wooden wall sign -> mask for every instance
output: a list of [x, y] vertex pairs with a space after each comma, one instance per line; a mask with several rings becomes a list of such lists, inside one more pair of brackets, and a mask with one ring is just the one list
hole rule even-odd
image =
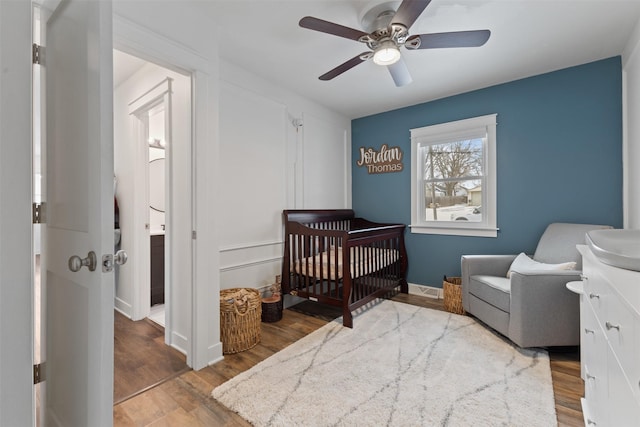
[[403, 151], [398, 147], [388, 147], [387, 144], [383, 144], [378, 151], [371, 147], [359, 147], [360, 158], [356, 163], [358, 167], [366, 166], [368, 174], [374, 174], [398, 172], [403, 171], [403, 165], [402, 161], [403, 157]]

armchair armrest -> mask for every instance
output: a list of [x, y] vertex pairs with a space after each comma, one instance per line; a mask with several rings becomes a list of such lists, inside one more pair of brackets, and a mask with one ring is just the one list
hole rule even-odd
[[514, 342], [523, 347], [550, 346], [568, 346], [579, 345], [580, 339], [579, 296], [570, 291], [566, 287], [566, 282], [580, 280], [580, 271], [574, 270], [546, 271], [530, 271], [511, 271], [511, 288], [509, 336]]
[[463, 255], [461, 258], [461, 285], [463, 306], [465, 310], [469, 311], [469, 277], [476, 275], [485, 275], [505, 277], [508, 270], [517, 255]]
[[484, 275], [506, 277], [506, 274], [513, 261], [518, 255], [463, 255], [461, 258], [461, 266], [462, 276]]
[[556, 276], [560, 278], [566, 276], [571, 279], [567, 281], [572, 281], [574, 276], [580, 277], [582, 273], [580, 270], [575, 270], [570, 270], [512, 270], [511, 275], [518, 274], [521, 276], [533, 278], [538, 277]]

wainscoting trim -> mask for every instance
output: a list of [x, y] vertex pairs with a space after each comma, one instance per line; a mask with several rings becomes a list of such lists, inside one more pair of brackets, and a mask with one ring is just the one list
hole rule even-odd
[[262, 259], [260, 259], [244, 263], [234, 264], [226, 266], [222, 266], [220, 269], [221, 272], [229, 271], [239, 269], [260, 265], [276, 262], [282, 261], [282, 256], [276, 256], [278, 257], [273, 257]]
[[259, 242], [240, 244], [238, 245], [228, 246], [220, 249], [220, 253], [229, 252], [240, 250], [255, 248], [268, 246], [279, 245], [283, 244], [283, 240], [279, 240], [275, 241]]

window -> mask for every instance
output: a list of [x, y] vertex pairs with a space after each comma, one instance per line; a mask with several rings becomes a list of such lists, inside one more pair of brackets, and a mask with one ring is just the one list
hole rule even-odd
[[411, 233], [442, 234], [489, 237], [497, 237], [496, 203], [496, 114], [419, 128], [411, 130], [412, 152], [412, 220]]

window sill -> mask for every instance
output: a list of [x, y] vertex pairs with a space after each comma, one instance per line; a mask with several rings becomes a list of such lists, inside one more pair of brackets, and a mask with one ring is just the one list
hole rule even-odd
[[454, 227], [442, 226], [439, 227], [422, 225], [409, 225], [412, 234], [423, 234], [446, 235], [460, 236], [479, 237], [491, 237], [496, 238], [499, 229], [494, 227], [462, 227], [458, 226]]

